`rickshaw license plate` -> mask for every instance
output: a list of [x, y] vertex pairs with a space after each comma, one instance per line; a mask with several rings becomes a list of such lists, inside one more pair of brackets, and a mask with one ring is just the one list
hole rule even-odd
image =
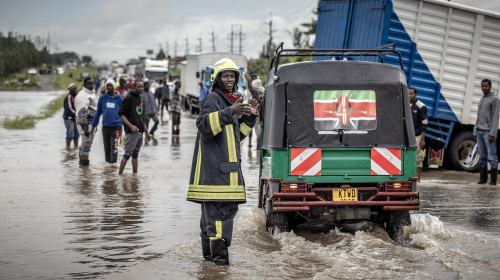
[[335, 188], [333, 189], [332, 200], [335, 201], [358, 201], [358, 192], [357, 188]]

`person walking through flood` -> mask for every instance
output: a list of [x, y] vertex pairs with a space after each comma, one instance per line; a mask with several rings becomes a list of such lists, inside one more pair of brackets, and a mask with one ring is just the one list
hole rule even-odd
[[480, 180], [476, 183], [481, 184], [486, 184], [488, 177], [488, 161], [490, 164], [491, 169], [490, 174], [490, 185], [496, 185], [498, 170], [498, 159], [496, 149], [496, 143], [499, 121], [500, 102], [495, 91], [491, 91], [491, 80], [487, 79], [483, 79], [481, 83], [481, 88], [484, 94], [481, 98], [478, 105], [477, 116], [476, 122], [473, 131], [473, 135], [478, 146], [480, 173]]
[[[153, 94], [150, 90], [150, 84], [148, 81], [144, 82], [144, 89], [142, 94], [142, 98], [144, 106], [144, 115], [145, 123], [149, 128], [149, 124], [150, 120], [153, 120], [154, 124], [152, 128], [150, 129], [149, 134], [151, 135], [151, 139], [156, 141], [154, 138], [154, 133], [157, 129], [158, 128], [159, 120], [157, 113], [158, 112], [158, 108], [156, 104], [155, 98]], [[146, 144], [148, 141], [148, 139], [146, 139]]]
[[181, 97], [180, 95], [181, 81], [177, 81], [174, 83], [175, 87], [171, 94], [171, 101], [169, 109], [172, 119], [172, 135], [179, 135], [180, 133], [181, 109]]
[[102, 125], [103, 125], [102, 131], [105, 157], [105, 161], [109, 163], [117, 163], [118, 144], [121, 134], [121, 129], [122, 123], [118, 113], [121, 103], [123, 99], [121, 95], [115, 91], [115, 81], [111, 79], [105, 82], [106, 93], [100, 97], [98, 101], [97, 110], [92, 123], [92, 129], [91, 136], [93, 137], [100, 120], [101, 114], [103, 117]]
[[144, 105], [141, 97], [144, 87], [143, 83], [137, 79], [134, 85], [134, 90], [129, 92], [123, 101], [118, 112], [124, 126], [125, 134], [125, 151], [121, 163], [120, 162], [119, 174], [122, 174], [125, 167], [131, 156], [132, 160], [133, 173], [137, 173], [138, 169], [138, 160], [139, 152], [143, 142], [143, 133], [146, 133], [146, 138], [149, 139], [148, 129], [144, 119]]
[[82, 138], [82, 143], [80, 147], [79, 153], [80, 159], [80, 165], [85, 166], [89, 166], [89, 155], [93, 139], [90, 134], [91, 132], [91, 125], [96, 112], [97, 106], [96, 97], [94, 93], [94, 83], [91, 77], [85, 78], [82, 90], [78, 93], [75, 99], [76, 121], [79, 133]]
[[213, 83], [211, 92], [205, 99], [200, 110], [196, 123], [198, 131], [196, 139], [188, 192], [186, 200], [201, 204], [201, 217], [200, 221], [202, 253], [204, 258], [212, 261], [217, 265], [229, 265], [229, 259], [228, 248], [231, 244], [233, 227], [233, 220], [238, 210], [238, 204], [246, 202], [246, 196], [245, 187], [241, 170], [240, 141], [248, 135], [255, 123], [258, 105], [255, 101], [251, 104], [243, 104], [242, 99], [235, 96], [240, 73], [237, 66], [232, 60], [225, 58], [215, 63], [211, 79]]
[[127, 87], [126, 82], [124, 78], [120, 78], [119, 81], [119, 85], [120, 86], [116, 87], [116, 91], [121, 95], [123, 99], [126, 97], [127, 93]]
[[155, 89], [154, 96], [157, 101], [157, 108], [160, 108], [161, 104], [161, 100], [162, 92], [164, 88], [164, 83], [163, 78], [159, 78], [158, 81], [158, 87]]
[[165, 81], [163, 85], [164, 86], [158, 89], [161, 90], [161, 97], [160, 116], [162, 124], [164, 124], [163, 116], [164, 108], [168, 115], [169, 115], [170, 95], [170, 89], [168, 83]]
[[63, 102], [64, 109], [63, 116], [64, 122], [66, 129], [66, 147], [69, 148], [72, 140], [74, 142], [74, 148], [78, 147], [78, 142], [79, 136], [78, 129], [76, 123], [76, 117], [75, 98], [77, 94], [77, 86], [72, 82], [68, 87], [69, 91]]
[[425, 149], [425, 135], [427, 128], [428, 120], [427, 113], [427, 109], [424, 103], [418, 100], [417, 97], [418, 92], [416, 88], [410, 87], [408, 91], [412, 114], [414, 129], [416, 138], [417, 148], [417, 162], [416, 160], [418, 182], [420, 182], [421, 175], [422, 171], [424, 158], [423, 149]]

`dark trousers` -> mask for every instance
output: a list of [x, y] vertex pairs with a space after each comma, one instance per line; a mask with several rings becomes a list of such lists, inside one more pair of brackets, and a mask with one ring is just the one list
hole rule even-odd
[[104, 147], [105, 155], [105, 161], [109, 163], [116, 163], [117, 161], [118, 148], [118, 144], [121, 134], [121, 126], [115, 127], [111, 127], [103, 126], [102, 130]]
[[153, 120], [154, 124], [152, 128], [150, 129], [149, 133], [153, 135], [155, 134], [153, 133], [157, 130], [159, 122], [159, 119], [157, 114], [153, 114], [155, 115], [145, 116], [145, 122], [148, 127], [149, 127], [149, 124], [150, 120]]
[[161, 107], [160, 111], [163, 112], [164, 107], [168, 112], [170, 100], [165, 99], [163, 100], [162, 101]]
[[200, 235], [202, 239], [208, 239], [212, 240], [217, 239], [222, 239], [227, 246], [229, 247], [231, 243], [233, 230], [233, 220], [238, 211], [238, 204], [230, 202], [201, 202], [201, 212], [200, 227], [201, 231]]

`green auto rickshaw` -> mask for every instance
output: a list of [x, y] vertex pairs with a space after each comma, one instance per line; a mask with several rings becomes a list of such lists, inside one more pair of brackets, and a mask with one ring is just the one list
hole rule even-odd
[[[266, 226], [270, 229], [288, 230], [307, 222], [319, 222], [341, 227], [348, 223], [363, 221], [374, 222], [384, 227], [393, 239], [400, 238], [404, 226], [411, 224], [409, 211], [418, 210], [420, 205], [416, 174], [416, 145], [406, 79], [400, 54], [395, 49], [394, 44], [368, 50], [318, 50], [284, 49], [281, 43], [272, 59], [262, 102], [261, 125], [259, 207], [264, 208], [266, 213]], [[312, 57], [317, 60], [283, 64], [279, 63], [281, 57]], [[382, 62], [387, 61], [399, 61], [399, 67]]]

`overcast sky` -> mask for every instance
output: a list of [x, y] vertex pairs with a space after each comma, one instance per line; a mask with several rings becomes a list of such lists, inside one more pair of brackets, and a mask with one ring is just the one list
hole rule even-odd
[[[232, 24], [234, 32], [238, 33], [240, 24], [245, 38], [242, 42], [243, 54], [250, 58], [256, 58], [264, 43], [269, 37], [269, 22], [272, 18], [273, 42], [285, 41], [285, 46], [291, 46], [291, 30], [304, 22], [310, 22], [313, 15], [312, 10], [317, 8], [318, 0], [264, 0], [230, 1], [213, 0], [209, 1], [171, 0], [110, 0], [102, 1], [90, 0], [84, 1], [62, 0], [0, 0], [0, 31], [4, 33], [11, 31], [27, 35], [47, 37], [48, 32], [52, 41], [56, 43], [60, 51], [74, 51], [81, 55], [91, 55], [99, 64], [116, 60], [123, 64], [130, 58], [145, 56], [148, 49], [153, 49], [156, 53], [161, 46], [165, 50], [168, 41], [170, 55], [174, 55], [174, 46], [177, 41], [177, 55], [183, 55], [186, 51], [186, 37], [189, 41], [189, 53], [195, 52], [201, 38], [203, 52], [212, 50], [211, 33], [214, 30], [216, 51], [227, 52], [230, 48], [230, 36]], [[451, 2], [466, 4], [500, 13], [500, 0], [455, 0]], [[234, 51], [238, 52], [239, 40], [235, 36]]]

